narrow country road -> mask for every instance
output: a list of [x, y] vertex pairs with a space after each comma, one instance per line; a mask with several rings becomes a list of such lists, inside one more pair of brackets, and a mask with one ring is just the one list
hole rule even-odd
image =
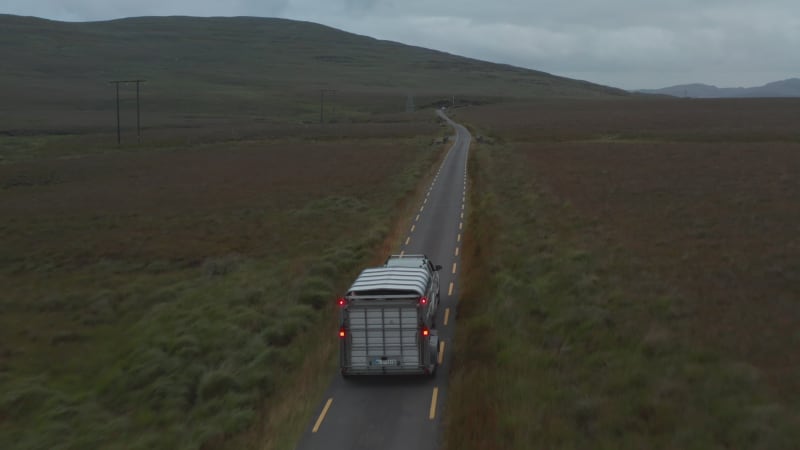
[[[457, 301], [456, 281], [460, 270], [460, 255], [463, 235], [466, 200], [468, 151], [472, 137], [464, 126], [454, 123], [439, 110], [437, 113], [455, 129], [456, 137], [422, 202], [414, 213], [411, 226], [403, 240], [403, 245], [396, 251], [409, 254], [424, 253], [436, 264], [440, 264], [441, 302], [436, 322], [441, 342], [439, 356], [441, 364], [433, 378], [383, 377], [358, 378], [346, 380], [336, 373], [311, 422], [299, 443], [298, 450], [408, 450], [433, 450], [439, 448], [442, 410], [447, 399], [447, 384]], [[335, 330], [331, 330], [331, 338], [335, 339]]]

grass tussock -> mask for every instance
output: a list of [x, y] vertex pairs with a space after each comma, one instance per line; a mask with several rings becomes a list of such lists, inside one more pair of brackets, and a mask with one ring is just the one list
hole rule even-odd
[[592, 222], [577, 214], [574, 208], [535, 183], [522, 168], [527, 166], [523, 153], [511, 145], [479, 145], [472, 150], [470, 213], [465, 255], [468, 270], [459, 310], [458, 351], [454, 358], [445, 434], [445, 448], [458, 449], [596, 448], [601, 449], [678, 448], [793, 448], [800, 437], [797, 415], [792, 405], [775, 399], [756, 366], [732, 358], [692, 339], [687, 306], [680, 294], [628, 251], [602, 239]]

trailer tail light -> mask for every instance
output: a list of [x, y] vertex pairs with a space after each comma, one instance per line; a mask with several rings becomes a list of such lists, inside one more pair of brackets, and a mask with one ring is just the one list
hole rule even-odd
[[346, 301], [344, 297], [340, 298], [337, 301], [338, 306], [343, 307], [348, 303]]
[[341, 327], [338, 334], [340, 338], [345, 338], [347, 334], [346, 331], [347, 330], [343, 327]]
[[427, 297], [424, 297], [424, 296], [420, 298], [419, 303], [419, 304], [424, 306], [425, 305], [429, 302], [428, 301]]
[[423, 337], [427, 337], [431, 334], [430, 333], [429, 329], [425, 326], [423, 326], [421, 332], [421, 333]]

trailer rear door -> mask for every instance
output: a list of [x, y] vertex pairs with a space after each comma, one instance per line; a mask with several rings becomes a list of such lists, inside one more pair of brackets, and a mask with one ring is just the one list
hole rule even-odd
[[416, 300], [392, 300], [388, 301], [372, 300], [352, 302], [348, 309], [349, 332], [350, 342], [349, 360], [350, 368], [357, 371], [378, 371], [383, 372], [394, 371], [419, 370], [421, 366], [419, 320]]

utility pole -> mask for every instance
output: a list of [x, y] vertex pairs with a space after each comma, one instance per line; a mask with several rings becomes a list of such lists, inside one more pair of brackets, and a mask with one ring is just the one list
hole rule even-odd
[[325, 93], [335, 94], [337, 92], [336, 90], [328, 89], [320, 89], [320, 124], [324, 124], [324, 97]]
[[113, 82], [116, 86], [116, 114], [117, 132], [117, 136], [118, 146], [121, 145], [121, 141], [120, 118], [120, 114], [119, 91], [119, 82]]
[[141, 80], [136, 80], [136, 96], [137, 118], [137, 143], [141, 145], [141, 126], [140, 103], [140, 86]]
[[415, 111], [414, 99], [413, 95], [409, 93], [407, 96], [405, 112], [409, 113]]
[[120, 97], [119, 99], [120, 84], [125, 83], [136, 83], [136, 97], [137, 119], [137, 142], [141, 144], [141, 125], [140, 102], [140, 84], [147, 80], [135, 79], [137, 80], [113, 80], [109, 82], [116, 85], [116, 108], [117, 130], [117, 139], [118, 145], [121, 145], [121, 135], [120, 112]]

